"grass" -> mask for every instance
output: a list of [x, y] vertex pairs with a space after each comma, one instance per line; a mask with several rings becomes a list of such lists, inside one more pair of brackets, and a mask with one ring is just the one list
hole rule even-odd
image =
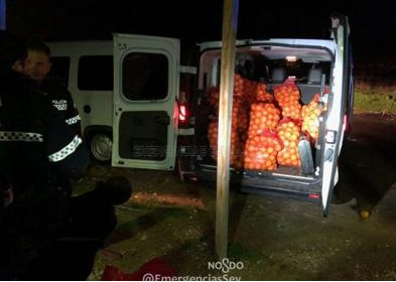
[[356, 113], [362, 112], [377, 113], [396, 114], [396, 94], [384, 94], [377, 92], [373, 91], [367, 92], [359, 89], [355, 89], [355, 94], [354, 109]]

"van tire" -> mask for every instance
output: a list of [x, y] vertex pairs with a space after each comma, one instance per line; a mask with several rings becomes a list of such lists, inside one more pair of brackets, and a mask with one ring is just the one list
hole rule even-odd
[[112, 153], [112, 146], [113, 142], [111, 133], [105, 132], [96, 131], [89, 134], [88, 143], [88, 148], [90, 152], [91, 157], [98, 163], [105, 165], [109, 165], [111, 163]]

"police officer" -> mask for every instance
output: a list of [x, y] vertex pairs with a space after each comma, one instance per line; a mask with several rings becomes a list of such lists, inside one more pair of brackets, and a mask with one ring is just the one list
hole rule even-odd
[[52, 65], [50, 58], [51, 54], [50, 48], [42, 42], [38, 41], [33, 41], [28, 44], [28, 53], [25, 64], [25, 74], [37, 82], [38, 86], [51, 101], [54, 107], [58, 110], [65, 120], [66, 123], [71, 126], [75, 133], [79, 134], [81, 137], [81, 120], [78, 111], [75, 106], [70, 92], [69, 92], [65, 86], [58, 82], [48, 78], [48, 73], [50, 72]]
[[[21, 70], [20, 65], [26, 56], [26, 47], [19, 38], [5, 31], [0, 31], [0, 280], [85, 280], [90, 272], [96, 251], [102, 246], [104, 238], [114, 229], [116, 222], [113, 205], [121, 204], [129, 198], [132, 191], [128, 181], [120, 177], [111, 178], [105, 182], [99, 182], [94, 190], [77, 197], [71, 197], [71, 180], [76, 179], [84, 172], [89, 163], [89, 157], [80, 137], [66, 124], [62, 116], [53, 106], [50, 100], [37, 88], [36, 83], [16, 71]], [[88, 245], [87, 240], [94, 243]], [[81, 242], [76, 246], [75, 241]]]
[[80, 176], [85, 170], [89, 162], [89, 158], [80, 137], [71, 130], [41, 91], [27, 78], [12, 69], [16, 62], [21, 61], [26, 57], [26, 49], [21, 39], [5, 31], [1, 31], [0, 36], [0, 197], [1, 201], [0, 212], [0, 278], [7, 279], [18, 279], [29, 267], [30, 263], [40, 255], [41, 251], [48, 247], [56, 236], [64, 217], [67, 216], [67, 204], [71, 194], [69, 180]]

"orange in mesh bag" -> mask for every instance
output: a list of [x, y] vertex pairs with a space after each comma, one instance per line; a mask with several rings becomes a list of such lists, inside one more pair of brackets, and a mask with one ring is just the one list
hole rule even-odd
[[[212, 158], [217, 161], [217, 155], [218, 133], [218, 122], [216, 118], [209, 123], [208, 132], [208, 136], [209, 144], [212, 150]], [[240, 154], [238, 153], [240, 150], [241, 145], [239, 141], [239, 136], [236, 127], [232, 127], [231, 136], [231, 144], [230, 161], [230, 165], [234, 165], [237, 159]]]
[[212, 106], [215, 111], [218, 111], [219, 105], [219, 88], [217, 87], [211, 87], [209, 91], [209, 97], [208, 97], [210, 105]]
[[280, 112], [278, 108], [272, 103], [266, 103], [258, 102], [260, 103], [255, 103], [251, 105], [250, 117], [249, 128], [249, 136], [255, 136], [260, 134], [266, 130], [275, 130], [278, 123], [280, 119]]
[[[234, 77], [234, 90], [233, 95], [234, 103], [236, 99], [237, 99], [242, 102], [246, 105], [246, 103], [250, 104], [251, 97], [249, 96], [252, 96], [245, 86], [246, 82], [244, 81], [250, 81], [248, 80], [243, 78], [238, 74], [237, 73]], [[219, 103], [220, 95], [219, 91], [220, 91], [219, 87], [211, 87], [209, 90], [209, 102], [217, 114], [219, 110]]]
[[276, 100], [281, 108], [283, 118], [287, 118], [287, 117], [295, 119], [301, 119], [301, 114], [300, 93], [298, 87], [295, 85], [294, 80], [289, 78], [281, 85], [274, 87], [274, 95]]
[[302, 116], [303, 122], [302, 127], [302, 131], [305, 132], [315, 141], [317, 140], [319, 133], [319, 117], [324, 110], [325, 112], [327, 108], [325, 104], [319, 102], [320, 94], [315, 94], [313, 98], [310, 103], [302, 107]]
[[256, 93], [256, 100], [262, 102], [274, 102], [274, 96], [267, 92], [267, 86], [263, 83], [258, 83]]
[[254, 81], [247, 79], [243, 78], [244, 97], [245, 97], [249, 105], [250, 105], [255, 102], [256, 98], [256, 94], [258, 86], [258, 83]]
[[233, 128], [237, 128], [238, 132], [243, 133], [247, 131], [249, 124], [248, 108], [247, 107], [246, 102], [243, 98], [239, 97], [235, 97], [233, 101], [232, 114], [232, 126]]
[[234, 77], [234, 97], [237, 96], [244, 96], [245, 93], [244, 88], [244, 80], [239, 74], [235, 74]]
[[279, 165], [299, 166], [301, 165], [299, 156], [298, 147], [299, 138], [301, 130], [301, 121], [294, 120], [287, 118], [280, 121], [277, 127], [277, 132], [280, 139], [282, 140], [284, 147], [277, 155], [277, 161]]
[[278, 152], [282, 150], [283, 146], [282, 142], [277, 135], [276, 132], [272, 132], [267, 130], [258, 135], [249, 138], [246, 143], [245, 149], [244, 164], [245, 169], [252, 170], [265, 170], [272, 171], [277, 168], [277, 156]]

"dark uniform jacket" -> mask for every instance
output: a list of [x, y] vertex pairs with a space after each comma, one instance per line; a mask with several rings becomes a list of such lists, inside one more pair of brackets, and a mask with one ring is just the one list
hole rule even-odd
[[51, 100], [52, 104], [62, 117], [65, 121], [72, 129], [73, 131], [81, 137], [81, 119], [73, 101], [72, 96], [65, 86], [53, 80], [46, 79], [41, 82], [37, 84], [39, 88], [44, 94], [47, 98]]
[[43, 93], [30, 80], [0, 66], [0, 278], [7, 279], [15, 279], [40, 252], [45, 245], [50, 243], [66, 217], [68, 200], [71, 192], [67, 181], [82, 174], [88, 165], [89, 158], [80, 138], [77, 134], [73, 132]]

